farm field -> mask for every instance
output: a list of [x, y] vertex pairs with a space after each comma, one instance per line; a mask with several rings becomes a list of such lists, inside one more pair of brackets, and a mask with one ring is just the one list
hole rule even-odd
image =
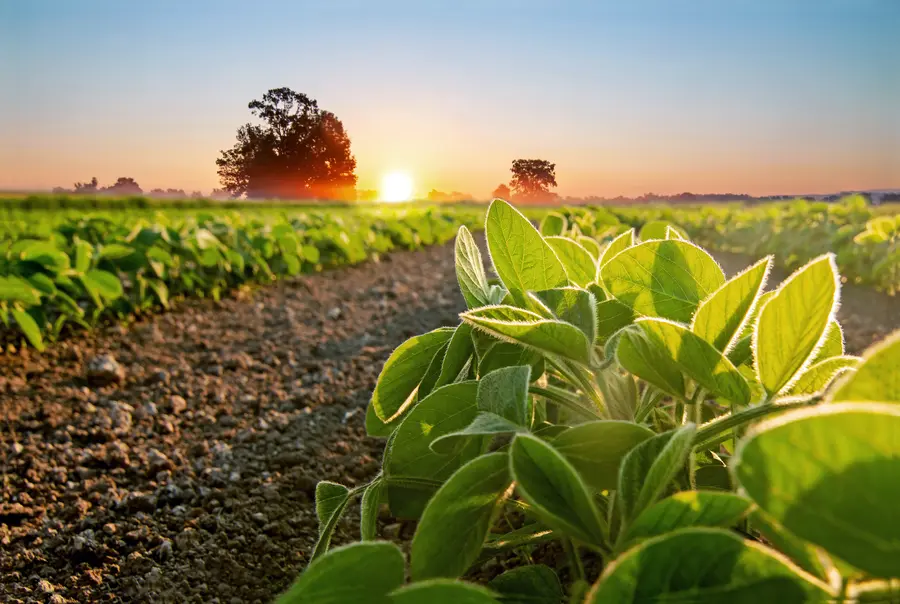
[[[461, 224], [478, 230], [483, 224], [484, 206], [472, 205], [283, 205], [93, 197], [33, 196], [4, 199], [0, 206], [0, 343], [12, 346], [19, 337], [40, 350], [46, 341], [93, 326], [104, 320], [123, 320], [170, 306], [170, 301], [195, 296], [217, 297], [232, 288], [354, 263], [394, 249], [412, 249], [449, 240]], [[563, 208], [561, 212], [577, 237], [585, 237], [601, 245], [632, 226], [654, 236], [664, 236], [666, 223], [683, 230], [692, 240], [712, 250], [742, 254], [755, 259], [771, 253], [786, 269], [795, 269], [813, 257], [832, 250], [845, 280], [893, 293], [900, 289], [900, 214], [895, 207], [871, 208], [860, 198], [848, 198], [832, 204], [802, 201], [754, 206], [725, 205], [697, 208], [655, 207]], [[528, 208], [525, 213], [535, 222], [556, 209]]]
[[[147, 306], [137, 322], [100, 320], [95, 329], [71, 334], [38, 353], [31, 348], [3, 357], [4, 492], [18, 495], [3, 499], [0, 568], [4, 590], [21, 600], [56, 593], [75, 601], [106, 601], [112, 592], [132, 601], [268, 602], [287, 589], [311, 559], [322, 524], [316, 514], [317, 482], [326, 479], [355, 489], [377, 478], [384, 447], [366, 410], [384, 364], [398, 344], [441, 327], [456, 327], [472, 301], [461, 294], [452, 239], [459, 224], [480, 227], [485, 210], [442, 208], [384, 216], [346, 213], [328, 241], [358, 234], [350, 224], [367, 228], [361, 255], [306, 267], [253, 291], [234, 286], [255, 281], [248, 273], [202, 299], [182, 289], [183, 300], [162, 314]], [[715, 217], [751, 222], [761, 209], [654, 209], [641, 215], [634, 209], [563, 209], [566, 220], [547, 219], [548, 210], [527, 210], [549, 238], [562, 235], [601, 255], [612, 239], [636, 225], [645, 239], [668, 239], [667, 246], [683, 248], [680, 232], [702, 245], [715, 240]], [[862, 270], [844, 284], [836, 317], [843, 328], [843, 356], [858, 355], [900, 327], [899, 299], [859, 283], [874, 283]], [[303, 224], [292, 232], [307, 233], [308, 217], [283, 217], [267, 209], [237, 217], [218, 213], [208, 222], [188, 208], [184, 214], [158, 219], [195, 237], [200, 224], [270, 235], [267, 225]], [[818, 227], [846, 245], [896, 245], [896, 235], [871, 241], [867, 231], [885, 235], [886, 225], [867, 213], [837, 226], [829, 216]], [[748, 248], [767, 233], [716, 246], [715, 256], [730, 279], [771, 248]], [[409, 551], [417, 526], [382, 510], [374, 519], [375, 534]], [[812, 238], [773, 270], [765, 289], [773, 292], [789, 273], [819, 254], [820, 239]], [[557, 569], [564, 586], [576, 578], [561, 545], [553, 543], [529, 551], [534, 560]], [[464, 577], [483, 583], [522, 563], [516, 555], [504, 554], [474, 564]], [[84, 367], [105, 354], [114, 357], [123, 372], [104, 386], [87, 381]], [[359, 540], [359, 505], [353, 504], [334, 526], [332, 547]], [[117, 239], [90, 240], [92, 260], [113, 243], [127, 246], [133, 217], [120, 215], [108, 227]], [[97, 265], [127, 284], [137, 275], [114, 264]], [[857, 253], [837, 253], [837, 266], [852, 268]], [[795, 237], [805, 236], [798, 220], [781, 226]], [[597, 558], [586, 558], [586, 573], [596, 580]], [[65, 254], [76, 253], [74, 239], [56, 243]], [[486, 264], [490, 263], [482, 234], [475, 237]], [[215, 227], [206, 230], [222, 243], [230, 240]], [[370, 244], [380, 236], [392, 244], [387, 249]], [[432, 245], [424, 246], [420, 229], [429, 229]], [[712, 394], [707, 411], [721, 413]], [[766, 244], [793, 239], [780, 234]], [[566, 265], [573, 282], [578, 270]]]

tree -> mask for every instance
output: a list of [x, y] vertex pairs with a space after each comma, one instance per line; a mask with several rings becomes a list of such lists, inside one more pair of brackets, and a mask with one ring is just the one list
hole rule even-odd
[[557, 186], [555, 175], [555, 164], [545, 160], [533, 159], [517, 159], [512, 162], [511, 171], [513, 175], [510, 183], [518, 201], [525, 202], [541, 202], [553, 200], [555, 196], [549, 189]]
[[319, 108], [316, 100], [287, 88], [270, 89], [261, 99], [249, 102], [250, 113], [262, 123], [242, 125], [237, 132], [237, 141], [231, 149], [221, 151], [221, 157], [216, 160], [219, 177], [224, 189], [234, 196], [246, 195], [252, 197], [349, 199], [353, 197], [356, 183], [356, 161], [351, 153], [350, 140], [340, 120], [332, 113]]
[[[110, 194], [125, 195], [141, 195], [143, 192], [137, 182], [132, 177], [119, 177], [113, 185], [103, 188], [102, 192]], [[76, 192], [78, 187], [76, 183]]]
[[507, 201], [511, 199], [511, 192], [509, 187], [505, 184], [499, 184], [496, 188], [491, 194], [492, 198], [499, 198]]
[[98, 181], [96, 177], [92, 177], [91, 181], [88, 183], [75, 182], [74, 186], [74, 193], [81, 194], [93, 194], [97, 193], [98, 189]]

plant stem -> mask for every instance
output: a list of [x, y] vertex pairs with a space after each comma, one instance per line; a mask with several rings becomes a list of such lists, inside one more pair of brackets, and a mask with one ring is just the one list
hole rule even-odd
[[528, 391], [532, 394], [543, 397], [556, 404], [580, 415], [589, 417], [593, 419], [599, 419], [600, 417], [595, 410], [584, 406], [574, 394], [563, 389], [548, 385], [547, 387], [530, 386]]
[[693, 443], [695, 448], [709, 448], [714, 444], [722, 443], [731, 436], [725, 433], [730, 430], [769, 415], [816, 404], [823, 397], [819, 395], [814, 395], [807, 399], [777, 404], [773, 403], [751, 407], [713, 420], [701, 426], [696, 432]]
[[571, 570], [576, 580], [585, 581], [585, 576], [584, 569], [578, 553], [577, 548], [571, 539], [564, 539], [563, 544], [568, 557]]

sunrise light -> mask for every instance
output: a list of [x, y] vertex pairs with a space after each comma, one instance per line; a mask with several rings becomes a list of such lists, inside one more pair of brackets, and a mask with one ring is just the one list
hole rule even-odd
[[413, 193], [413, 181], [409, 174], [402, 172], [396, 171], [385, 174], [382, 180], [380, 192], [380, 197], [382, 201], [389, 202], [401, 202], [410, 200]]

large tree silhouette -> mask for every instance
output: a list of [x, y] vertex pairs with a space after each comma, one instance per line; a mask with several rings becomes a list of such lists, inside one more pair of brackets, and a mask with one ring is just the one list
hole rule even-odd
[[510, 184], [517, 200], [524, 202], [541, 202], [554, 200], [555, 195], [549, 191], [550, 187], [556, 187], [555, 170], [555, 165], [546, 160], [534, 159], [516, 159], [512, 163], [511, 171], [513, 175]]
[[237, 140], [233, 148], [221, 151], [221, 156], [216, 162], [222, 186], [233, 196], [245, 195], [252, 197], [352, 199], [356, 183], [356, 161], [350, 151], [350, 140], [340, 120], [332, 113], [319, 108], [316, 100], [287, 88], [270, 89], [260, 100], [251, 101], [248, 106], [252, 114], [262, 123], [242, 125], [237, 132]]

